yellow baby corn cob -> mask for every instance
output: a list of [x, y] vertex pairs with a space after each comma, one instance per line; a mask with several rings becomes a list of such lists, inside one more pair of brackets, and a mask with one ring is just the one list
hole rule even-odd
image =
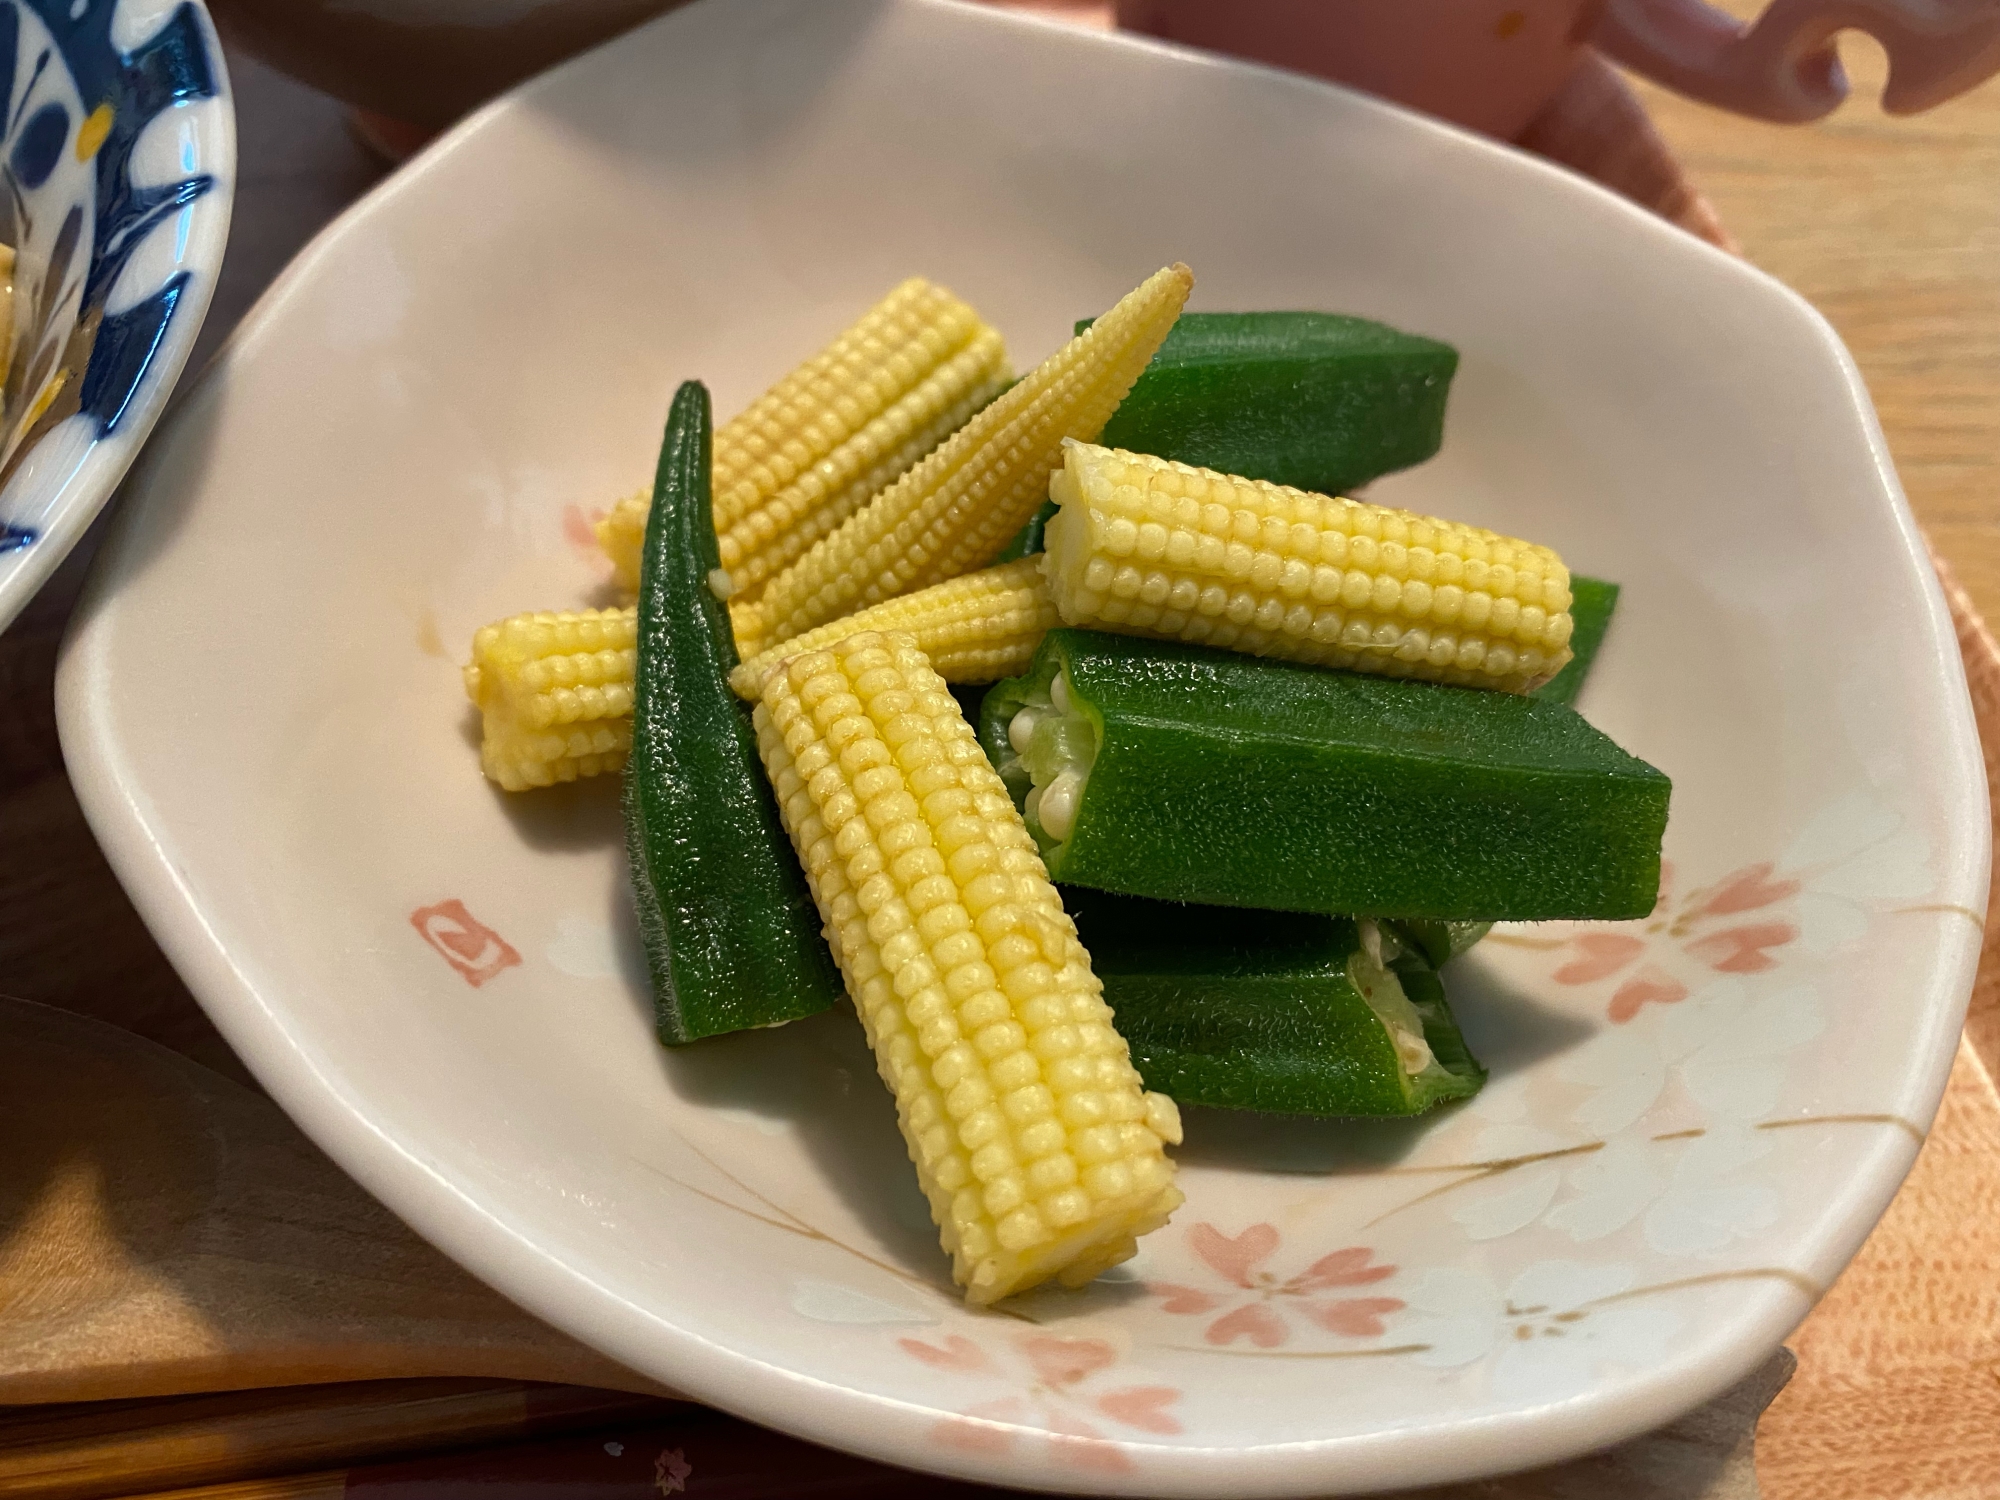
[[621, 498], [609, 513], [595, 523], [594, 529], [599, 545], [611, 561], [617, 583], [630, 594], [637, 594], [644, 533], [651, 503], [651, 489], [640, 489]]
[[[620, 770], [629, 747], [637, 610], [628, 607], [570, 614], [532, 613], [484, 627], [474, 639], [474, 660], [464, 668], [467, 693], [484, 713], [485, 737], [481, 755], [489, 777], [511, 791]], [[947, 682], [986, 683], [1024, 672], [1057, 617], [1037, 555], [980, 571], [861, 611], [739, 665], [729, 679], [738, 695], [754, 702], [769, 671], [782, 660], [863, 631], [901, 630], [911, 636]]]
[[1085, 443], [1073, 443], [1049, 491], [1061, 510], [1047, 525], [1045, 567], [1057, 608], [1065, 624], [1186, 641], [1347, 669], [1524, 693], [1553, 677], [1570, 658], [1569, 572], [1555, 551], [1481, 529], [1342, 498], [1331, 498]]
[[482, 764], [487, 776], [509, 792], [618, 771], [629, 755], [635, 662], [635, 609], [523, 614], [481, 628], [474, 637], [472, 661], [463, 669], [467, 696], [481, 709], [483, 721]]
[[986, 1304], [1051, 1278], [1078, 1286], [1135, 1252], [1135, 1237], [1161, 1225], [1182, 1199], [1162, 1147], [1181, 1138], [1173, 1101], [1143, 1090], [1084, 951], [1022, 819], [946, 687], [909, 636], [865, 633], [791, 659], [768, 675], [755, 717], [760, 753], [881, 1075], [895, 1096], [903, 1135], [959, 1283], [972, 1303]]
[[1170, 330], [1194, 282], [1187, 267], [1177, 263], [1158, 272], [962, 428], [948, 441], [773, 580], [759, 600], [731, 603], [736, 635], [746, 657], [873, 603], [957, 576], [990, 562], [1042, 503], [1050, 476], [1060, 464], [1063, 438], [1095, 438]]
[[825, 648], [840, 638], [869, 631], [907, 633], [946, 682], [988, 683], [1026, 672], [1045, 633], [1058, 622], [1037, 555], [969, 574], [875, 605], [791, 639], [738, 666], [730, 677], [732, 687], [743, 699], [758, 699], [766, 675], [785, 658]]
[[[814, 357], [793, 371], [714, 435], [713, 507], [721, 562], [735, 597], [754, 598], [766, 582], [928, 453], [1003, 389], [1011, 376], [1003, 341], [965, 302], [920, 277], [903, 282]], [[649, 492], [626, 496], [597, 529], [622, 586], [636, 591]]]

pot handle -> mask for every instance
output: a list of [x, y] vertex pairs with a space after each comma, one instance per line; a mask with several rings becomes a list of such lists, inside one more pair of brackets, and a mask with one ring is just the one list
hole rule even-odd
[[1838, 31], [1865, 30], [1881, 44], [1890, 59], [1890, 76], [1881, 101], [1888, 113], [1909, 114], [1926, 110], [1972, 88], [2000, 70], [2000, 0], [1776, 0], [1749, 26], [1699, 0], [1607, 0], [1590, 40], [1617, 62], [1688, 96], [1759, 118], [1783, 122], [1809, 121], [1829, 114], [1846, 96], [1849, 84], [1833, 43]]

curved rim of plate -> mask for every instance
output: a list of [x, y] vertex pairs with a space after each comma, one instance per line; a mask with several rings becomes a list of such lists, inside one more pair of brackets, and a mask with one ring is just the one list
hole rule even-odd
[[[985, 1483], [1045, 1488], [1006, 1460], [930, 1445], [937, 1410], [775, 1366], [684, 1329], [570, 1266], [452, 1181], [415, 1143], [387, 1134], [289, 1032], [281, 999], [266, 994], [220, 942], [152, 817], [139, 779], [110, 729], [107, 658], [128, 551], [124, 521], [107, 541], [63, 646], [56, 691], [62, 746], [85, 813], [117, 876], [163, 949], [220, 1030], [287, 1113], [339, 1166], [453, 1260], [545, 1322], [640, 1373], [751, 1421], [891, 1464]], [[1663, 1367], [1613, 1381], [1574, 1399], [1432, 1426], [1400, 1426], [1348, 1437], [1232, 1446], [1121, 1442], [1138, 1466], [1128, 1477], [1066, 1475], [1060, 1483], [1075, 1492], [1203, 1497], [1353, 1494], [1459, 1481], [1557, 1463], [1660, 1427], [1724, 1393], [1760, 1367], [1811, 1306], [1799, 1289], [1776, 1283], [1759, 1288], [1751, 1313]], [[1072, 45], [1137, 49], [1187, 65], [1245, 71], [1306, 96], [1393, 118], [1438, 150], [1477, 160], [1654, 249], [1748, 280], [1804, 321], [1841, 384], [1872, 459], [1876, 486], [1903, 543], [1898, 561], [1918, 591], [1948, 752], [1969, 795], [1984, 803], [1983, 759], [1949, 614], [1856, 365], [1830, 324], [1802, 297], [1769, 275], [1569, 170], [1422, 114], [1320, 80], [1142, 38], [1060, 27]], [[333, 245], [366, 232], [371, 218], [442, 170], [494, 122], [619, 50], [622, 37], [571, 60], [486, 104], [326, 226], [267, 290], [187, 393], [177, 421], [215, 392], [233, 352], [262, 342]], [[1944, 1093], [1980, 944], [1966, 936], [1946, 958], [1913, 1043], [1912, 1076], [1927, 1125]], [[1879, 1154], [1868, 1200], [1826, 1234], [1842, 1264], [1855, 1253], [1916, 1159], [1916, 1143]], [[940, 10], [992, 27], [1049, 27], [1047, 21], [952, 0], [887, 0]], [[1985, 874], [1987, 821], [1971, 817], [1963, 863]], [[131, 480], [137, 495], [179, 433], [171, 421]], [[649, 32], [726, 0], [699, 0], [639, 28]]]
[[0, 631], [4, 631], [33, 599], [117, 493], [173, 398], [206, 318], [220, 276], [232, 221], [237, 172], [237, 140], [233, 87], [219, 34], [203, 0], [184, 0], [199, 21], [218, 88], [214, 99], [221, 105], [210, 127], [217, 160], [205, 169], [217, 184], [205, 197], [214, 205], [191, 215], [183, 266], [206, 268], [190, 280], [114, 432], [97, 435], [49, 505], [47, 524], [11, 569], [0, 571]]

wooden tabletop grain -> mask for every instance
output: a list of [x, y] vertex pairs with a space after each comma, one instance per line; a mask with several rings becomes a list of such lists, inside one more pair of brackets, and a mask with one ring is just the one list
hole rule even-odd
[[[1638, 88], [1658, 127], [1751, 260], [1804, 294], [1840, 331], [1868, 384], [1912, 509], [1986, 621], [2000, 621], [2000, 79], [1919, 118], [1889, 118], [1876, 103], [1885, 69], [1879, 52], [1864, 41], [1843, 46], [1856, 97], [1814, 127], [1783, 127], [1733, 118], [1642, 83]], [[1991, 1080], [1975, 1089], [1957, 1081], [1910, 1182], [1855, 1264], [1792, 1340], [1801, 1368], [1760, 1426], [1757, 1465], [1767, 1495], [1788, 1500], [1866, 1500], [1894, 1496], [1963, 1500], [2000, 1495], [2000, 1196], [1995, 1190]], [[1980, 1066], [1968, 1050], [1960, 1072]]]
[[[1913, 510], [1988, 621], [2000, 621], [2000, 79], [1920, 117], [1889, 118], [1876, 103], [1885, 69], [1879, 52], [1863, 40], [1843, 48], [1856, 93], [1835, 115], [1811, 127], [1776, 126], [1727, 115], [1642, 83], [1638, 89], [1662, 132], [1752, 261], [1804, 294], [1838, 329], [1866, 379]], [[1759, 7], [1733, 0], [1729, 8], [1745, 14]]]

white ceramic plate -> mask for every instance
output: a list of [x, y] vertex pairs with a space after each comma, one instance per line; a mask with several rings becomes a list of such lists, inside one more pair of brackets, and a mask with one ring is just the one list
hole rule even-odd
[[[446, 1250], [539, 1315], [650, 1375], [761, 1421], [900, 1463], [1037, 1487], [1234, 1496], [1366, 1491], [1547, 1462], [1673, 1418], [1751, 1371], [1851, 1256], [1910, 1163], [1943, 1088], [1977, 951], [1989, 856], [1981, 765], [1956, 648], [1861, 386], [1828, 326], [1770, 279], [1550, 166], [1313, 82], [922, 0], [710, 0], [561, 70], [487, 111], [346, 216], [284, 277], [152, 447], [61, 666], [63, 744], [94, 827], [172, 959], [270, 1090], [342, 1165]], [[610, 784], [507, 799], [481, 782], [456, 665], [480, 622], [592, 598], [606, 579], [579, 522], [646, 474], [673, 384], [701, 375], [728, 413], [910, 271], [945, 281], [997, 321], [1024, 365], [1172, 258], [1196, 268], [1198, 307], [1349, 309], [1452, 340], [1464, 352], [1443, 455], [1379, 495], [1542, 539], [1628, 591], [1584, 705], [1597, 724], [1675, 777], [1668, 895], [1652, 922], [1503, 932], [1457, 972], [1458, 1010], [1494, 1081], [1472, 1106], [1413, 1124], [1359, 1127], [1192, 1113], [1181, 1159], [1189, 1203], [1128, 1268], [1088, 1291], [976, 1314], [956, 1300], [856, 1028], [844, 1014], [668, 1054], [651, 1042]]]

